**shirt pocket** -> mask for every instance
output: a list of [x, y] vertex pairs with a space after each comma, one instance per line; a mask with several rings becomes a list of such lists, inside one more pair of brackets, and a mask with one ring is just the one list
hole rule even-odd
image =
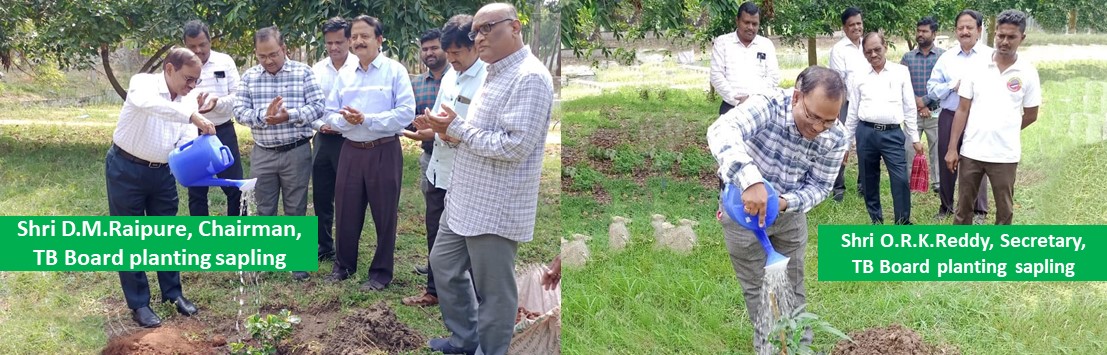
[[392, 108], [393, 98], [393, 94], [390, 87], [378, 86], [371, 86], [365, 88], [361, 94], [365, 104], [366, 109], [370, 109], [379, 112], [390, 110]]

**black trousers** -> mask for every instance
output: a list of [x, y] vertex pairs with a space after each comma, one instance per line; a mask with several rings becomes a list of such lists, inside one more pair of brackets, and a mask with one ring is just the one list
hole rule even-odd
[[[229, 148], [234, 159], [234, 164], [215, 176], [219, 178], [228, 179], [243, 179], [243, 170], [236, 131], [232, 120], [216, 127], [216, 136], [223, 144]], [[208, 196], [209, 186], [188, 187], [189, 211], [191, 216], [209, 216]], [[236, 216], [241, 215], [241, 191], [236, 187], [221, 187], [222, 192], [227, 196], [227, 216]]]
[[[108, 151], [105, 161], [105, 173], [109, 212], [111, 216], [175, 216], [178, 211], [178, 197], [175, 180], [166, 164], [156, 168], [125, 159], [120, 153], [120, 149], [113, 145]], [[145, 272], [119, 272], [121, 285], [128, 307], [132, 309], [136, 309], [148, 306], [151, 297], [148, 280]], [[182, 296], [182, 292], [179, 272], [159, 271], [157, 273], [162, 299], [167, 300]]]
[[[846, 169], [845, 164], [842, 164], [839, 169], [838, 175], [836, 176], [832, 190], [832, 196], [843, 194], [846, 189], [844, 181], [845, 181], [845, 171]], [[840, 108], [839, 123], [844, 125], [846, 121], [848, 106], [848, 101], [844, 101], [841, 108]], [[863, 187], [861, 174], [858, 174], [857, 181], [857, 185], [858, 193], [864, 195], [864, 191]], [[847, 137], [851, 140], [855, 137]]]
[[[939, 163], [939, 190], [940, 202], [939, 213], [955, 214], [955, 206], [954, 201], [956, 189], [957, 174], [949, 169], [945, 162], [945, 157], [948, 152], [948, 148], [951, 134], [954, 115], [954, 111], [943, 109], [939, 116], [939, 141], [938, 145]], [[988, 185], [986, 179], [981, 184], [979, 190], [974, 206], [974, 213], [982, 215], [987, 213], [987, 197]]]
[[898, 125], [882, 126], [877, 125], [875, 128], [866, 122], [859, 122], [856, 131], [859, 175], [862, 179], [863, 195], [868, 213], [874, 223], [883, 223], [883, 218], [880, 200], [880, 161], [884, 161], [890, 179], [894, 210], [895, 224], [906, 224], [910, 222], [910, 202], [909, 177], [906, 166], [906, 154], [904, 149], [905, 139], [905, 134]]
[[441, 217], [445, 207], [445, 198], [447, 190], [434, 187], [433, 183], [429, 181], [425, 181], [427, 187], [424, 193], [426, 208], [426, 217], [425, 221], [427, 234], [428, 268], [427, 293], [437, 296], [437, 292], [434, 281], [434, 274], [429, 265], [429, 257], [438, 233]]
[[403, 157], [399, 140], [394, 138], [390, 141], [367, 149], [355, 147], [348, 139], [344, 144], [340, 155], [335, 199], [337, 232], [336, 247], [335, 272], [355, 273], [357, 269], [359, 243], [366, 214], [366, 206], [370, 209], [376, 232], [376, 248], [368, 273], [369, 278], [387, 286], [392, 281], [394, 274], [394, 255], [402, 174]]
[[318, 218], [318, 256], [323, 257], [335, 253], [332, 231], [334, 216], [334, 206], [335, 186], [341, 149], [345, 140], [340, 134], [327, 134], [319, 133], [314, 136], [314, 149], [312, 178], [313, 190], [313, 202], [315, 213]]

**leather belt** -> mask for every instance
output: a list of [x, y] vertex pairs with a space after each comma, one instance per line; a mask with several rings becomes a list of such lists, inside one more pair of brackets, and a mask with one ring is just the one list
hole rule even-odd
[[875, 123], [864, 121], [859, 122], [864, 125], [872, 128], [878, 131], [893, 130], [897, 130], [901, 128], [899, 124], [883, 124]]
[[383, 144], [391, 142], [397, 140], [396, 136], [389, 136], [372, 141], [368, 142], [360, 142], [349, 140], [346, 141], [352, 146], [356, 148], [363, 149], [370, 149]]
[[307, 137], [301, 139], [296, 142], [274, 147], [266, 147], [258, 145], [258, 147], [269, 150], [280, 152], [286, 152], [305, 144], [309, 143], [311, 141], [311, 137]]
[[127, 152], [117, 145], [113, 143], [112, 146], [120, 156], [127, 160], [140, 165], [144, 165], [150, 168], [157, 169], [167, 167], [167, 163], [163, 163], [151, 162], [137, 157]]

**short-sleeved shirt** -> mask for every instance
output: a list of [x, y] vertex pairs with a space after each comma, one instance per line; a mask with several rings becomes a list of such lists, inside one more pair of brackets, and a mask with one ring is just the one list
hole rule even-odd
[[985, 69], [977, 72], [963, 80], [959, 91], [960, 96], [972, 100], [970, 111], [964, 132], [961, 155], [979, 161], [994, 163], [1018, 163], [1021, 157], [1021, 129], [1024, 108], [1038, 107], [1041, 103], [1042, 99], [1039, 77], [1035, 68], [1028, 60], [1019, 59], [1002, 73], [994, 61], [990, 61]]

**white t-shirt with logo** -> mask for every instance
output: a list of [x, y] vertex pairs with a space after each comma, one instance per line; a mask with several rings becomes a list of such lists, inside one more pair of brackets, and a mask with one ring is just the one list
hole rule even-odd
[[1042, 99], [1038, 72], [1028, 60], [1017, 59], [1010, 67], [1001, 73], [994, 60], [989, 62], [987, 67], [963, 80], [959, 90], [960, 96], [972, 100], [971, 108], [963, 136], [961, 147], [961, 155], [979, 161], [993, 163], [1018, 163], [1021, 158], [1021, 128], [1024, 108], [1039, 107]]

